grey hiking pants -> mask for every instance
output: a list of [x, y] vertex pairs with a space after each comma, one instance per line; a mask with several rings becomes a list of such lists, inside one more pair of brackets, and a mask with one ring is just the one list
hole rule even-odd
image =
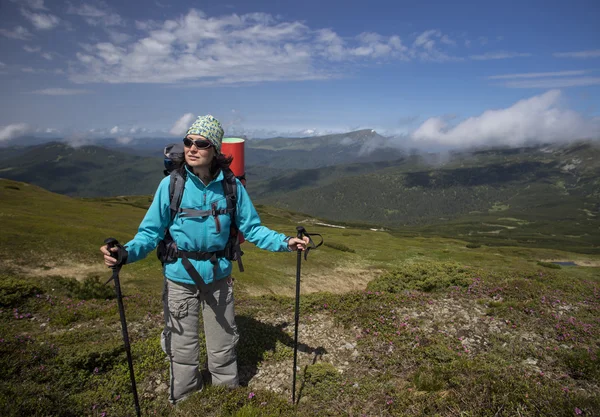
[[229, 277], [204, 285], [199, 289], [194, 285], [182, 284], [165, 279], [163, 299], [165, 326], [161, 339], [161, 345], [170, 362], [170, 375], [169, 400], [174, 404], [193, 392], [201, 390], [203, 383], [199, 368], [199, 312], [202, 308], [208, 363], [208, 368], [212, 377], [212, 384], [235, 387], [239, 384], [237, 364], [236, 347], [239, 337], [234, 318], [234, 304], [232, 278]]

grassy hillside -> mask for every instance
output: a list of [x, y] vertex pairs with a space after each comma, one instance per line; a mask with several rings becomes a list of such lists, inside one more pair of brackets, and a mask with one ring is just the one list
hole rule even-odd
[[[159, 344], [162, 329], [161, 276], [158, 260], [151, 258], [124, 267], [121, 273], [127, 316], [143, 415], [176, 416], [337, 416], [341, 415], [538, 416], [597, 415], [600, 409], [597, 393], [600, 387], [600, 257], [547, 249], [517, 247], [467, 246], [466, 241], [433, 237], [408, 237], [360, 228], [334, 228], [317, 225], [318, 219], [266, 206], [257, 206], [265, 225], [289, 234], [301, 221], [309, 231], [323, 233], [326, 243], [303, 262], [297, 407], [290, 404], [294, 306], [295, 254], [272, 254], [244, 244], [246, 272], [236, 276], [236, 318], [241, 337], [238, 349], [241, 387], [231, 391], [209, 386], [174, 410], [167, 402], [168, 370]], [[110, 272], [101, 265], [98, 247], [106, 236], [113, 236], [125, 243], [135, 232], [149, 197], [127, 197], [79, 200], [60, 195], [23, 183], [0, 179], [0, 215], [3, 220], [0, 247], [0, 415], [7, 416], [132, 416], [132, 400], [116, 305], [111, 289], [103, 285]], [[571, 261], [581, 266], [558, 266], [549, 260]]]
[[12, 158], [0, 159], [0, 176], [4, 178], [31, 183], [62, 194], [86, 197], [114, 195], [133, 195], [150, 194], [154, 192], [158, 183], [163, 177], [163, 160], [159, 157], [142, 157], [93, 146], [75, 148], [63, 143], [53, 142], [44, 145], [31, 147]]
[[381, 164], [379, 171], [364, 165], [358, 165], [356, 174], [340, 175], [344, 167], [290, 173], [281, 178], [272, 179], [250, 186], [256, 193], [258, 201], [284, 208], [292, 208], [341, 222], [367, 222], [376, 227], [386, 226], [399, 233], [456, 237], [476, 243], [505, 244], [518, 244], [558, 248], [566, 245], [573, 250], [599, 254], [600, 229], [600, 147], [588, 143], [563, 147], [541, 148], [516, 152], [512, 150], [481, 151], [476, 158], [456, 155], [443, 166], [424, 170], [421, 166], [415, 167], [417, 158], [400, 160], [390, 164]]

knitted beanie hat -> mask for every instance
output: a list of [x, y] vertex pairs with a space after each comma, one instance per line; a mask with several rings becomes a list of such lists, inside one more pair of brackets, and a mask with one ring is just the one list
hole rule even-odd
[[191, 134], [203, 136], [212, 143], [215, 148], [217, 153], [220, 153], [223, 135], [224, 135], [224, 131], [220, 122], [211, 115], [207, 115], [203, 116], [199, 116], [198, 118], [187, 131], [186, 136]]

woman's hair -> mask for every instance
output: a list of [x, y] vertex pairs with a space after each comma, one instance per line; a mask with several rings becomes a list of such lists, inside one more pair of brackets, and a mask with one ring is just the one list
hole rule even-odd
[[[209, 171], [213, 179], [217, 175], [220, 170], [224, 170], [229, 168], [233, 158], [232, 156], [228, 156], [221, 154], [217, 154], [213, 159]], [[184, 157], [181, 162], [177, 165], [175, 169], [179, 171], [179, 173], [183, 175], [185, 170], [186, 163]]]
[[220, 170], [229, 169], [231, 163], [234, 157], [224, 155], [220, 153], [214, 157], [211, 163], [210, 169], [210, 173], [214, 178]]

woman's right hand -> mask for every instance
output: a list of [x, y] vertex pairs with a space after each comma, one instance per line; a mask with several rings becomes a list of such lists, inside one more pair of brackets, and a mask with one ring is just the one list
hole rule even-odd
[[99, 248], [101, 252], [104, 256], [104, 262], [106, 266], [110, 268], [116, 266], [117, 264], [117, 260], [115, 257], [111, 256], [111, 252], [116, 253], [119, 249], [119, 248], [115, 246], [111, 248], [109, 253], [108, 245], [104, 245]]

